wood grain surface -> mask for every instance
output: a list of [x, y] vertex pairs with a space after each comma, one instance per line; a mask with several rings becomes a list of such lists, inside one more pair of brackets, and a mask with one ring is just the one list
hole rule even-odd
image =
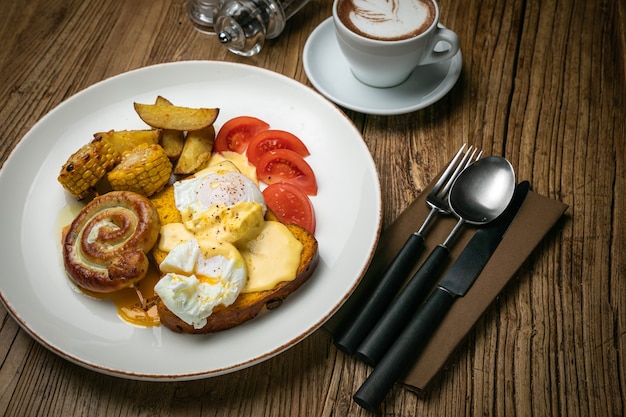
[[[460, 35], [464, 63], [460, 79], [449, 94], [427, 109], [400, 116], [373, 116], [345, 110], [363, 135], [379, 170], [384, 202], [384, 225], [389, 225], [422, 190], [463, 142], [479, 146], [489, 154], [503, 155], [512, 162], [520, 178], [529, 179], [536, 193], [568, 203], [566, 215], [535, 251], [478, 323], [434, 382], [419, 396], [396, 385], [381, 408], [382, 416], [527, 416], [610, 417], [626, 415], [626, 155], [626, 5], [623, 0], [549, 0], [545, 1], [495, 0], [441, 1], [442, 22]], [[245, 63], [279, 72], [310, 86], [301, 61], [304, 44], [311, 31], [331, 14], [331, 0], [313, 0], [289, 21], [283, 33], [253, 58], [241, 58], [229, 52], [213, 38], [193, 30], [187, 18], [184, 0], [31, 0], [23, 2], [0, 0], [0, 160], [4, 163], [17, 143], [41, 117], [72, 95], [101, 80], [142, 66], [180, 60], [213, 60]], [[93, 372], [62, 359], [33, 340], [0, 305], [0, 416], [367, 416], [350, 398], [369, 373], [369, 367], [337, 351], [323, 328], [289, 350], [265, 362], [228, 375], [196, 381], [159, 383], [127, 380]]]

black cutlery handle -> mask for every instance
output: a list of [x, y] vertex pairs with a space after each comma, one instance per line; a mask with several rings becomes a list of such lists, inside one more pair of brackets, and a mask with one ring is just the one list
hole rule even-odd
[[449, 249], [442, 245], [438, 245], [432, 251], [419, 269], [396, 298], [392, 302], [390, 306], [358, 348], [356, 352], [357, 357], [372, 366], [376, 365], [404, 329], [411, 318], [419, 308], [433, 288], [449, 254]]
[[409, 237], [386, 270], [383, 276], [354, 320], [347, 326], [335, 335], [334, 343], [340, 350], [353, 355], [357, 348], [381, 316], [404, 282], [408, 274], [415, 264], [423, 248], [424, 240], [423, 236], [413, 232]]
[[407, 372], [421, 353], [430, 338], [454, 302], [455, 297], [444, 289], [437, 287], [419, 311], [411, 320], [405, 329], [356, 393], [352, 397], [360, 406], [372, 412], [376, 412], [380, 404], [394, 384]]

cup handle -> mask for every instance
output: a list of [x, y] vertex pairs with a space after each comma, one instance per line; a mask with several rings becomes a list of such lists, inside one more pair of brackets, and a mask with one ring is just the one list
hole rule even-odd
[[[428, 48], [429, 53], [425, 54], [422, 58], [419, 64], [422, 65], [440, 62], [451, 58], [456, 55], [459, 49], [459, 39], [456, 33], [440, 25], [438, 25], [430, 40]], [[446, 44], [448, 48], [442, 50], [437, 46], [441, 43]]]

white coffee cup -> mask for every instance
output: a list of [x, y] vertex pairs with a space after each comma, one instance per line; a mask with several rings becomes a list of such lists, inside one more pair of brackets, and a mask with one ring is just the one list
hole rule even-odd
[[[459, 38], [454, 32], [439, 25], [439, 8], [436, 0], [333, 0], [333, 20], [338, 43], [355, 77], [364, 84], [375, 87], [393, 87], [405, 81], [417, 66], [430, 64], [450, 59], [459, 51]], [[381, 19], [387, 26], [381, 26]], [[367, 11], [360, 15], [358, 11]], [[353, 7], [356, 1], [358, 7]]]

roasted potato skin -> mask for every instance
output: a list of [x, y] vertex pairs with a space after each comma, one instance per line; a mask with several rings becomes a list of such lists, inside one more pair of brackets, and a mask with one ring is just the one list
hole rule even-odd
[[219, 113], [219, 108], [193, 108], [170, 105], [134, 103], [135, 110], [139, 116], [145, 123], [154, 128], [184, 131], [193, 131], [206, 128], [214, 123]]
[[[160, 143], [166, 154], [171, 160], [177, 160], [181, 155], [185, 139], [184, 131], [168, 129], [163, 129]], [[161, 106], [173, 106], [173, 104], [167, 99], [161, 96], [158, 96], [155, 102], [156, 105]]]
[[139, 130], [111, 130], [104, 132], [98, 132], [94, 134], [94, 138], [99, 138], [105, 141], [115, 148], [121, 156], [125, 152], [141, 144], [158, 144], [161, 138], [162, 132], [160, 129], [141, 129]]
[[174, 168], [174, 174], [179, 175], [187, 175], [195, 173], [206, 166], [211, 156], [215, 139], [215, 130], [212, 124], [206, 128], [194, 131], [188, 131], [182, 152]]

